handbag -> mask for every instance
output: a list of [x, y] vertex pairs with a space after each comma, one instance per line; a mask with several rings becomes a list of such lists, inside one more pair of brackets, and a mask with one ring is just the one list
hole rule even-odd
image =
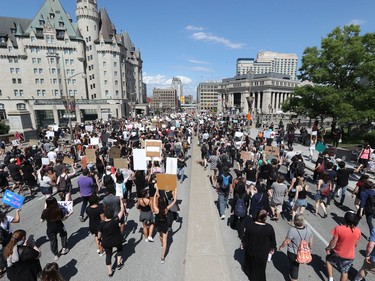
[[327, 188], [325, 190], [321, 191], [321, 195], [325, 197], [328, 197], [330, 195], [332, 187], [331, 188], [331, 184], [329, 184]]

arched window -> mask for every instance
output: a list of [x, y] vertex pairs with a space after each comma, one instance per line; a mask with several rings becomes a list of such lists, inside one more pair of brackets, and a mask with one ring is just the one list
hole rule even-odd
[[0, 120], [3, 120], [7, 119], [5, 108], [4, 104], [0, 103]]
[[23, 103], [18, 103], [17, 106], [17, 110], [26, 110], [26, 105]]

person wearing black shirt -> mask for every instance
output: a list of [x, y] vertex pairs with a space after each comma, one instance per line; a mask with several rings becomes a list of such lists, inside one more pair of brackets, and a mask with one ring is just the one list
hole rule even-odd
[[342, 208], [345, 198], [345, 194], [349, 183], [349, 179], [350, 175], [357, 171], [355, 169], [347, 168], [345, 166], [345, 162], [341, 160], [338, 164], [338, 168], [339, 168], [336, 173], [336, 178], [337, 178], [336, 182], [336, 186], [333, 193], [332, 194], [332, 198], [335, 198], [340, 188], [342, 189], [340, 201], [338, 205]]

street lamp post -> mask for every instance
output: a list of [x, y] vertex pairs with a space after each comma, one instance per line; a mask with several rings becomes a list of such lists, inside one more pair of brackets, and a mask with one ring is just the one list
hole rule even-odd
[[82, 79], [86, 79], [86, 75], [84, 72], [80, 72], [73, 75], [69, 77], [66, 77], [65, 70], [65, 68], [63, 72], [64, 74], [64, 83], [66, 92], [66, 96], [65, 107], [68, 114], [68, 121], [70, 133], [70, 140], [72, 141], [74, 140], [74, 136], [73, 132], [72, 123], [71, 116], [72, 118], [72, 111], [75, 111], [76, 107], [75, 97], [74, 94], [72, 96], [70, 95], [69, 94], [67, 81], [79, 75], [82, 75]]

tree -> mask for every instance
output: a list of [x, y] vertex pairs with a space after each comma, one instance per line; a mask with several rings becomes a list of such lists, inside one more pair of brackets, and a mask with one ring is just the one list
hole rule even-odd
[[10, 129], [11, 128], [2, 121], [0, 121], [0, 135], [4, 134], [8, 134]]
[[302, 64], [299, 77], [302, 81], [311, 81], [314, 85], [308, 85], [298, 88], [291, 97], [283, 106], [283, 111], [292, 111], [298, 113], [303, 113], [311, 118], [322, 117], [331, 117], [336, 121], [344, 122], [353, 121], [368, 121], [375, 120], [375, 33], [370, 33], [363, 35], [360, 34], [360, 27], [355, 25], [349, 25], [342, 28], [338, 27], [333, 30], [327, 37], [322, 39], [320, 48], [316, 47], [307, 47], [304, 52], [302, 59]]

